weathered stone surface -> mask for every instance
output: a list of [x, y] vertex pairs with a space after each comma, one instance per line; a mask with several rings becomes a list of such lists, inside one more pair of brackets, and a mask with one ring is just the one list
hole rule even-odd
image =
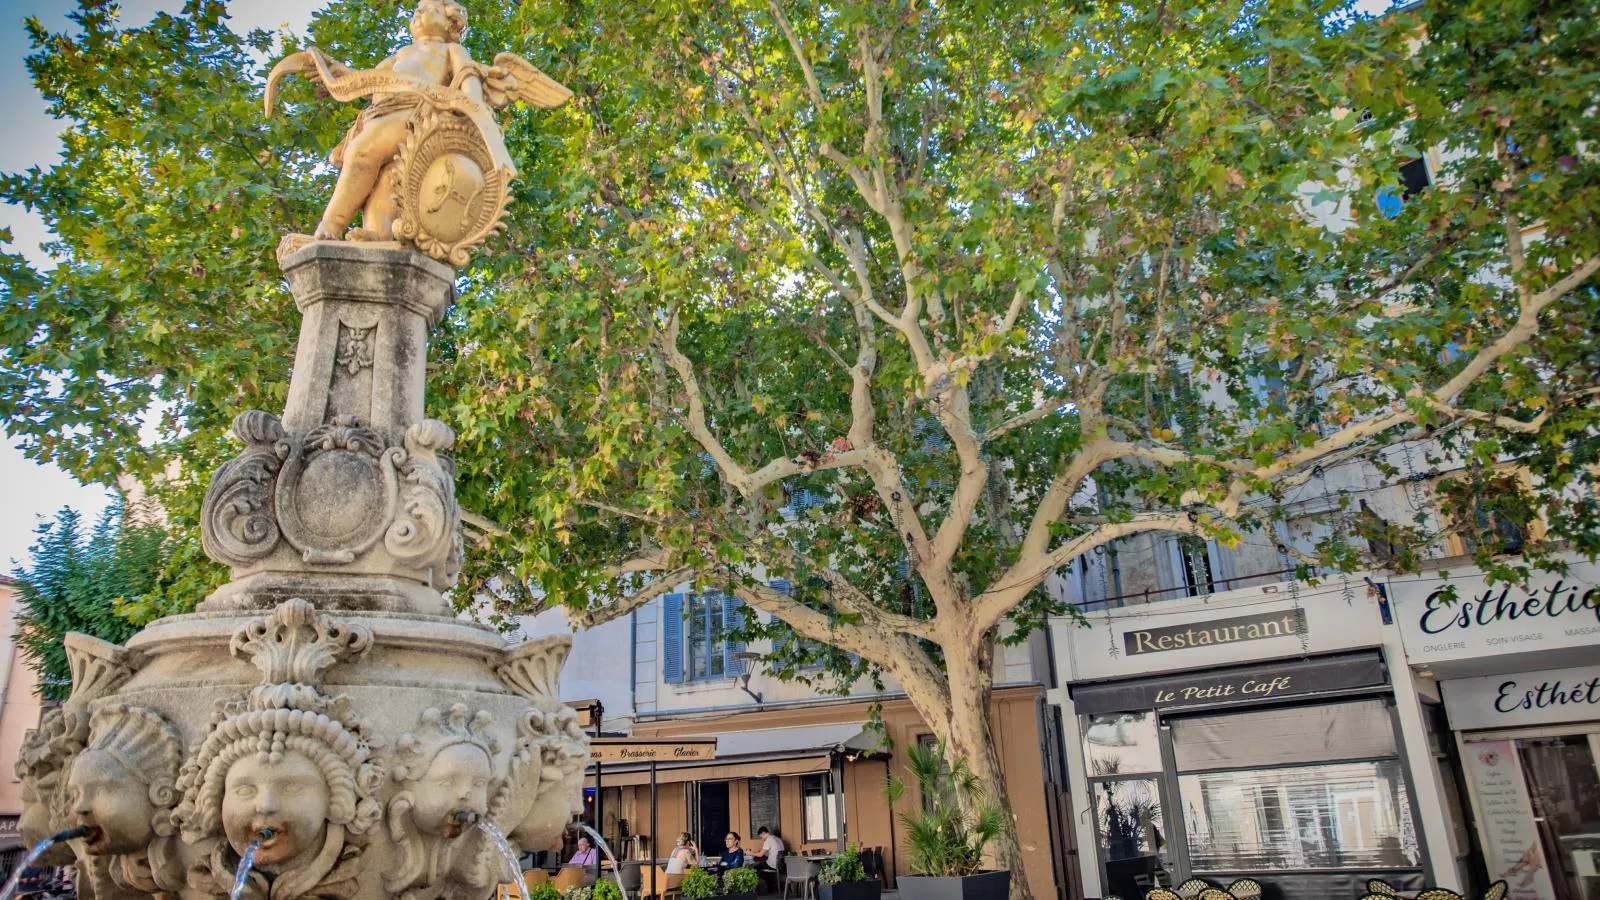
[[249, 899], [480, 900], [511, 873], [476, 821], [491, 822], [527, 849], [547, 849], [580, 808], [588, 741], [555, 690], [571, 641], [560, 636], [511, 647], [492, 628], [456, 619], [442, 592], [455, 581], [462, 549], [448, 426], [422, 416], [427, 334], [454, 299], [451, 270], [413, 251], [384, 245], [312, 242], [284, 254], [282, 265], [304, 317], [287, 407], [281, 417], [257, 410], [242, 412], [233, 425], [243, 451], [216, 471], [201, 510], [206, 553], [231, 567], [233, 578], [190, 614], [159, 619], [121, 647], [83, 635], [67, 636], [73, 693], [26, 742], [18, 768], [25, 802], [22, 830], [30, 841], [78, 824], [96, 829], [47, 861], [78, 864], [80, 892], [94, 900], [217, 900], [230, 894], [252, 840], [259, 848], [242, 896]]
[[289, 396], [282, 418], [254, 409], [237, 416], [233, 430], [245, 449], [217, 471], [202, 507], [202, 534], [207, 555], [232, 567], [234, 580], [207, 599], [202, 609], [268, 609], [289, 598], [305, 596], [323, 607], [445, 614], [448, 610], [440, 592], [453, 585], [460, 565], [461, 539], [449, 450], [455, 435], [444, 423], [423, 418], [427, 330], [442, 317], [453, 298], [453, 272], [412, 250], [357, 244], [316, 241], [286, 256], [282, 266], [304, 316]]

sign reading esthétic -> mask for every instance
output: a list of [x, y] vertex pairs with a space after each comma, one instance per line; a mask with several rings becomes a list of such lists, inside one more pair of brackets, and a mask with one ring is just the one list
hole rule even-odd
[[1535, 572], [1522, 584], [1489, 583], [1482, 575], [1468, 571], [1447, 579], [1435, 573], [1392, 579], [1389, 587], [1409, 662], [1416, 664], [1460, 661], [1475, 662], [1500, 654], [1592, 647], [1600, 637], [1600, 565], [1574, 560], [1565, 573]]
[[591, 740], [591, 761], [604, 763], [627, 762], [656, 762], [661, 763], [711, 760], [715, 758], [717, 742], [715, 738], [648, 739], [638, 738], [596, 738]]
[[1122, 636], [1128, 655], [1137, 655], [1303, 634], [1308, 630], [1304, 610], [1295, 608], [1278, 612], [1243, 616], [1165, 627], [1125, 631]]
[[1441, 682], [1446, 710], [1452, 727], [1458, 730], [1470, 730], [1539, 725], [1600, 719], [1600, 667], [1534, 671], [1485, 677], [1446, 680]]

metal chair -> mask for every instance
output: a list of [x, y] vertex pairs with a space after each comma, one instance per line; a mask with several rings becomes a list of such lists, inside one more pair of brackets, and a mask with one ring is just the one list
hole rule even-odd
[[787, 900], [790, 886], [799, 881], [800, 897], [804, 900], [815, 900], [817, 893], [815, 889], [816, 881], [820, 873], [820, 864], [801, 855], [785, 855], [784, 860], [785, 874], [782, 897]]

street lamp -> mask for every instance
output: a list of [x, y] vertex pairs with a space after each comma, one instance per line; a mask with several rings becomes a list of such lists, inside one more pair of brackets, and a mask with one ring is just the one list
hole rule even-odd
[[739, 687], [758, 704], [763, 703], [763, 695], [759, 692], [753, 691], [747, 686], [753, 673], [754, 664], [762, 658], [761, 654], [750, 651], [741, 651], [734, 654], [732, 658], [745, 663], [744, 671], [739, 677]]

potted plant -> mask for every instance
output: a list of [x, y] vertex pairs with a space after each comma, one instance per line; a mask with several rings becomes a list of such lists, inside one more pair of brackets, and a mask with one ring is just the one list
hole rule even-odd
[[726, 871], [722, 877], [723, 896], [729, 900], [756, 900], [760, 882], [759, 874], [753, 869], [740, 867]]
[[561, 893], [555, 886], [546, 882], [530, 887], [529, 896], [529, 900], [561, 900]]
[[625, 900], [622, 890], [615, 881], [607, 880], [600, 880], [591, 888], [591, 900]]
[[686, 900], [710, 900], [721, 895], [721, 886], [717, 876], [702, 868], [697, 867], [686, 872], [678, 889]]
[[[1003, 814], [983, 793], [976, 777], [962, 764], [947, 768], [943, 744], [936, 748], [909, 746], [906, 754], [909, 770], [921, 789], [925, 809], [901, 816], [906, 828], [907, 861], [913, 874], [897, 878], [897, 885], [905, 900], [1008, 900], [1010, 877], [1008, 870], [986, 871], [982, 869], [984, 848], [1003, 831]], [[904, 792], [904, 783], [894, 778], [889, 787], [890, 804], [896, 803]]]
[[881, 883], [875, 879], [869, 880], [856, 849], [854, 844], [844, 852], [822, 865], [819, 876], [821, 900], [879, 900], [881, 892]]

